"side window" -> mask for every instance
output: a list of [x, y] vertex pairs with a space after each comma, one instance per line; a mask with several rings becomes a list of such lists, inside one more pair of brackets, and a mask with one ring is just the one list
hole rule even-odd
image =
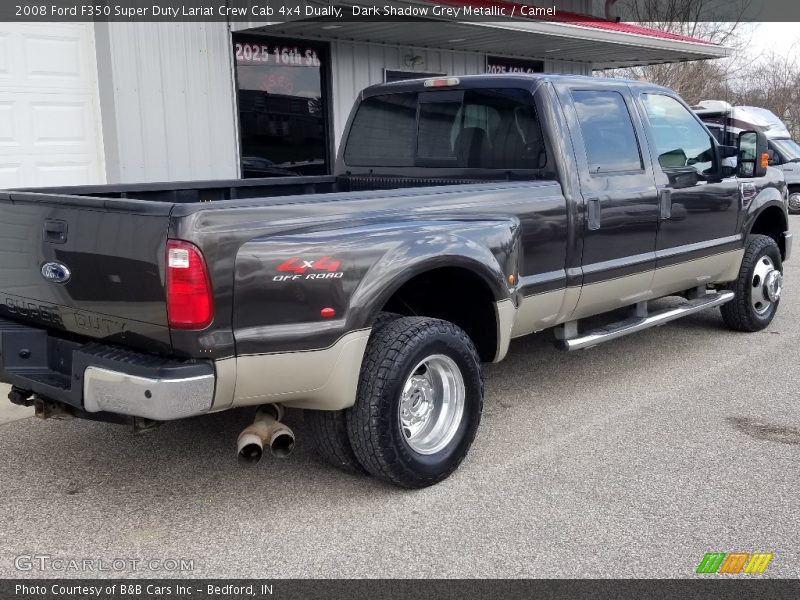
[[643, 94], [643, 100], [648, 119], [652, 129], [659, 163], [663, 169], [692, 167], [701, 175], [714, 168], [714, 149], [711, 138], [705, 129], [680, 102], [671, 97], [660, 94]]
[[584, 141], [590, 173], [601, 173], [643, 170], [641, 154], [632, 121], [623, 97], [618, 91], [573, 91], [572, 96]]

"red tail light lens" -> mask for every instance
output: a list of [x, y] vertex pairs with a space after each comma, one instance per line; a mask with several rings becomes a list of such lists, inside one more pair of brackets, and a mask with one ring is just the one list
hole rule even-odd
[[204, 258], [198, 248], [192, 244], [181, 240], [167, 240], [167, 265], [166, 276], [168, 320], [170, 327], [184, 329], [202, 329], [209, 325], [213, 319], [213, 301], [210, 281]]

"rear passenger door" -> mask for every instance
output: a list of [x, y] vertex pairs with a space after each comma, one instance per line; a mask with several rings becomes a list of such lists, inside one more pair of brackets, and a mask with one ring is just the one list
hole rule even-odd
[[655, 265], [655, 249], [658, 218], [658, 201], [652, 164], [645, 152], [643, 127], [628, 86], [604, 82], [592, 85], [556, 84], [566, 114], [579, 168], [578, 178], [583, 199], [582, 291], [573, 318], [578, 318], [639, 301], [648, 295]]

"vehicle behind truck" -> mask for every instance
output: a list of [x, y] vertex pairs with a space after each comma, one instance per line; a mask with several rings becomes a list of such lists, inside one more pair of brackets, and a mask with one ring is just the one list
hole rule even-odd
[[733, 106], [723, 101], [708, 100], [701, 103], [694, 109], [700, 117], [721, 144], [735, 144], [737, 137], [742, 131], [751, 130], [763, 131], [768, 141], [769, 165], [782, 170], [789, 190], [788, 209], [791, 214], [800, 214], [800, 145], [794, 140], [785, 124], [772, 112], [763, 108], [748, 106]]
[[[503, 361], [513, 338], [551, 329], [556, 347], [568, 351], [586, 348], [718, 306], [725, 326], [740, 332], [760, 331], [772, 324], [781, 300], [783, 264], [791, 255], [784, 173], [768, 166], [767, 139], [762, 131], [741, 131], [734, 146], [719, 144], [693, 111], [670, 89], [639, 82], [589, 77], [517, 74], [435, 78], [376, 85], [361, 92], [347, 124], [333, 176], [28, 189], [0, 191], [0, 380], [11, 383], [10, 401], [35, 407], [39, 417], [68, 416], [132, 424], [137, 431], [166, 421], [252, 406], [255, 420], [235, 441], [239, 462], [252, 466], [266, 453], [288, 456], [296, 439], [284, 409], [300, 409], [318, 456], [337, 467], [415, 489], [446, 479], [464, 459], [477, 434], [484, 402], [483, 363]], [[679, 299], [668, 307], [650, 301], [669, 296]], [[745, 337], [731, 337], [730, 344], [749, 344]]]

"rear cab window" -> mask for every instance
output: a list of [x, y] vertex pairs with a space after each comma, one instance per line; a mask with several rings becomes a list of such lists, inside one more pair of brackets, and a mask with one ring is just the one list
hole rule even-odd
[[536, 170], [544, 168], [547, 162], [544, 140], [531, 93], [523, 89], [503, 88], [396, 93], [369, 97], [361, 102], [353, 121], [344, 154], [344, 161], [349, 166], [469, 168], [500, 170]]

